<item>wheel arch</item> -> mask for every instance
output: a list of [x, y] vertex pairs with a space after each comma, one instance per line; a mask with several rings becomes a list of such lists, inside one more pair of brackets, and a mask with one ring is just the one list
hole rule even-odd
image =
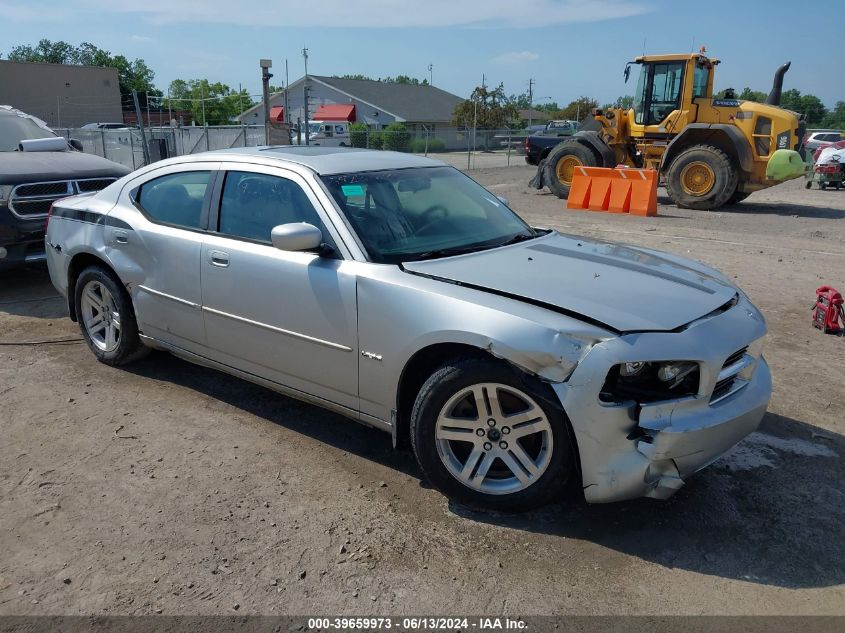
[[710, 145], [723, 151], [742, 172], [750, 173], [753, 169], [753, 158], [749, 143], [737, 127], [725, 124], [710, 124], [694, 123], [689, 125], [669, 143], [662, 159], [660, 168], [661, 172], [665, 172], [677, 156], [686, 149], [696, 145]]
[[69, 314], [72, 321], [76, 322], [78, 318], [75, 302], [76, 286], [77, 281], [82, 272], [87, 268], [91, 266], [99, 266], [104, 268], [111, 273], [117, 278], [116, 273], [110, 263], [98, 254], [90, 251], [82, 251], [75, 254], [71, 257], [68, 265], [67, 278], [67, 298]]
[[582, 144], [596, 152], [603, 167], [615, 167], [617, 162], [613, 151], [599, 135], [596, 131], [589, 130], [583, 131], [583, 130], [575, 133], [572, 137]]
[[394, 422], [396, 426], [395, 434], [397, 447], [405, 447], [409, 446], [411, 412], [418, 393], [423, 385], [439, 366], [452, 359], [479, 358], [495, 358], [489, 351], [468, 343], [450, 342], [431, 344], [416, 351], [407, 361], [401, 371], [396, 393], [396, 416]]

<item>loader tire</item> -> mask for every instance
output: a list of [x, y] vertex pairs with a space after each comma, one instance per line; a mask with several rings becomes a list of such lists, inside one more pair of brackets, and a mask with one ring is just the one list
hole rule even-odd
[[571, 185], [573, 172], [579, 166], [594, 167], [599, 165], [599, 160], [594, 152], [589, 148], [577, 141], [572, 140], [563, 142], [552, 149], [546, 160], [544, 180], [549, 189], [559, 198], [564, 199], [568, 197]]
[[745, 200], [750, 194], [750, 192], [745, 192], [735, 191], [728, 200], [726, 204], [731, 205], [738, 204]]
[[666, 188], [671, 199], [680, 207], [698, 210], [712, 210], [723, 206], [736, 191], [738, 177], [737, 170], [727, 155], [718, 148], [707, 145], [697, 145], [684, 150], [673, 160], [666, 173]]

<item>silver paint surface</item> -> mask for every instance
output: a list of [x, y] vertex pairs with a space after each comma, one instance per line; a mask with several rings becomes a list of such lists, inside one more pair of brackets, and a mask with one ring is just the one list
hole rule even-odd
[[[556, 234], [490, 251], [398, 266], [371, 263], [318, 176], [324, 174], [407, 167], [442, 166], [441, 162], [405, 154], [321, 148], [270, 149], [250, 148], [169, 159], [138, 170], [95, 195], [63, 200], [60, 207], [81, 209], [128, 223], [130, 229], [53, 217], [46, 237], [50, 278], [61, 293], [68, 293], [68, 268], [75, 255], [97, 256], [117, 273], [132, 298], [145, 343], [325, 407], [393, 433], [400, 377], [415, 355], [436, 344], [462, 344], [480, 349], [550, 383], [573, 427], [586, 497], [592, 503], [646, 496], [665, 498], [683, 484], [683, 479], [708, 464], [757, 427], [772, 393], [770, 373], [755, 344], [744, 358], [737, 390], [711, 403], [712, 390], [728, 356], [766, 335], [765, 319], [740, 291], [716, 270], [670, 254]], [[339, 259], [323, 259], [312, 253], [289, 252], [208, 232], [191, 231], [150, 223], [129, 200], [129, 191], [149, 179], [185, 169], [244, 169], [291, 178], [302, 185], [338, 248]], [[696, 396], [637, 407], [634, 403], [603, 405], [598, 396], [607, 373], [618, 362], [693, 359], [701, 364], [701, 384]], [[225, 268], [212, 265], [211, 251], [226, 253], [229, 263]], [[719, 310], [735, 298], [736, 305]]]

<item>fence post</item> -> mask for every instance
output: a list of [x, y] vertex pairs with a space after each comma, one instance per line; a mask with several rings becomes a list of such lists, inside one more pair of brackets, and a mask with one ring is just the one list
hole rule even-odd
[[207, 122], [205, 126], [206, 148], [208, 152], [210, 149], [210, 145], [209, 130]]
[[429, 146], [429, 128], [426, 126], [424, 126], [425, 134], [425, 151], [424, 155], [427, 157]]
[[508, 137], [507, 144], [508, 142], [507, 160], [507, 164], [508, 168], [510, 166], [511, 150], [511, 131], [512, 130], [508, 129]]
[[130, 128], [129, 135], [130, 143], [130, 147], [132, 159], [132, 166], [133, 172], [136, 168], [135, 156], [134, 143], [134, 137], [133, 132]]
[[108, 158], [105, 139], [105, 131], [102, 127], [101, 130], [101, 141], [103, 149], [103, 157], [107, 159]]

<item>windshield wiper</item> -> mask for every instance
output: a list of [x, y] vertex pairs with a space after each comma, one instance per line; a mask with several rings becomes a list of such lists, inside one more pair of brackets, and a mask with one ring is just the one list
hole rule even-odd
[[470, 253], [488, 249], [490, 245], [475, 245], [477, 246], [437, 249], [421, 253], [412, 257], [416, 261], [428, 259], [434, 259], [443, 257], [447, 257]]
[[506, 246], [514, 244], [539, 237], [541, 234], [538, 232], [534, 232], [529, 234], [521, 233], [517, 234], [506, 240], [495, 245], [495, 248]]

